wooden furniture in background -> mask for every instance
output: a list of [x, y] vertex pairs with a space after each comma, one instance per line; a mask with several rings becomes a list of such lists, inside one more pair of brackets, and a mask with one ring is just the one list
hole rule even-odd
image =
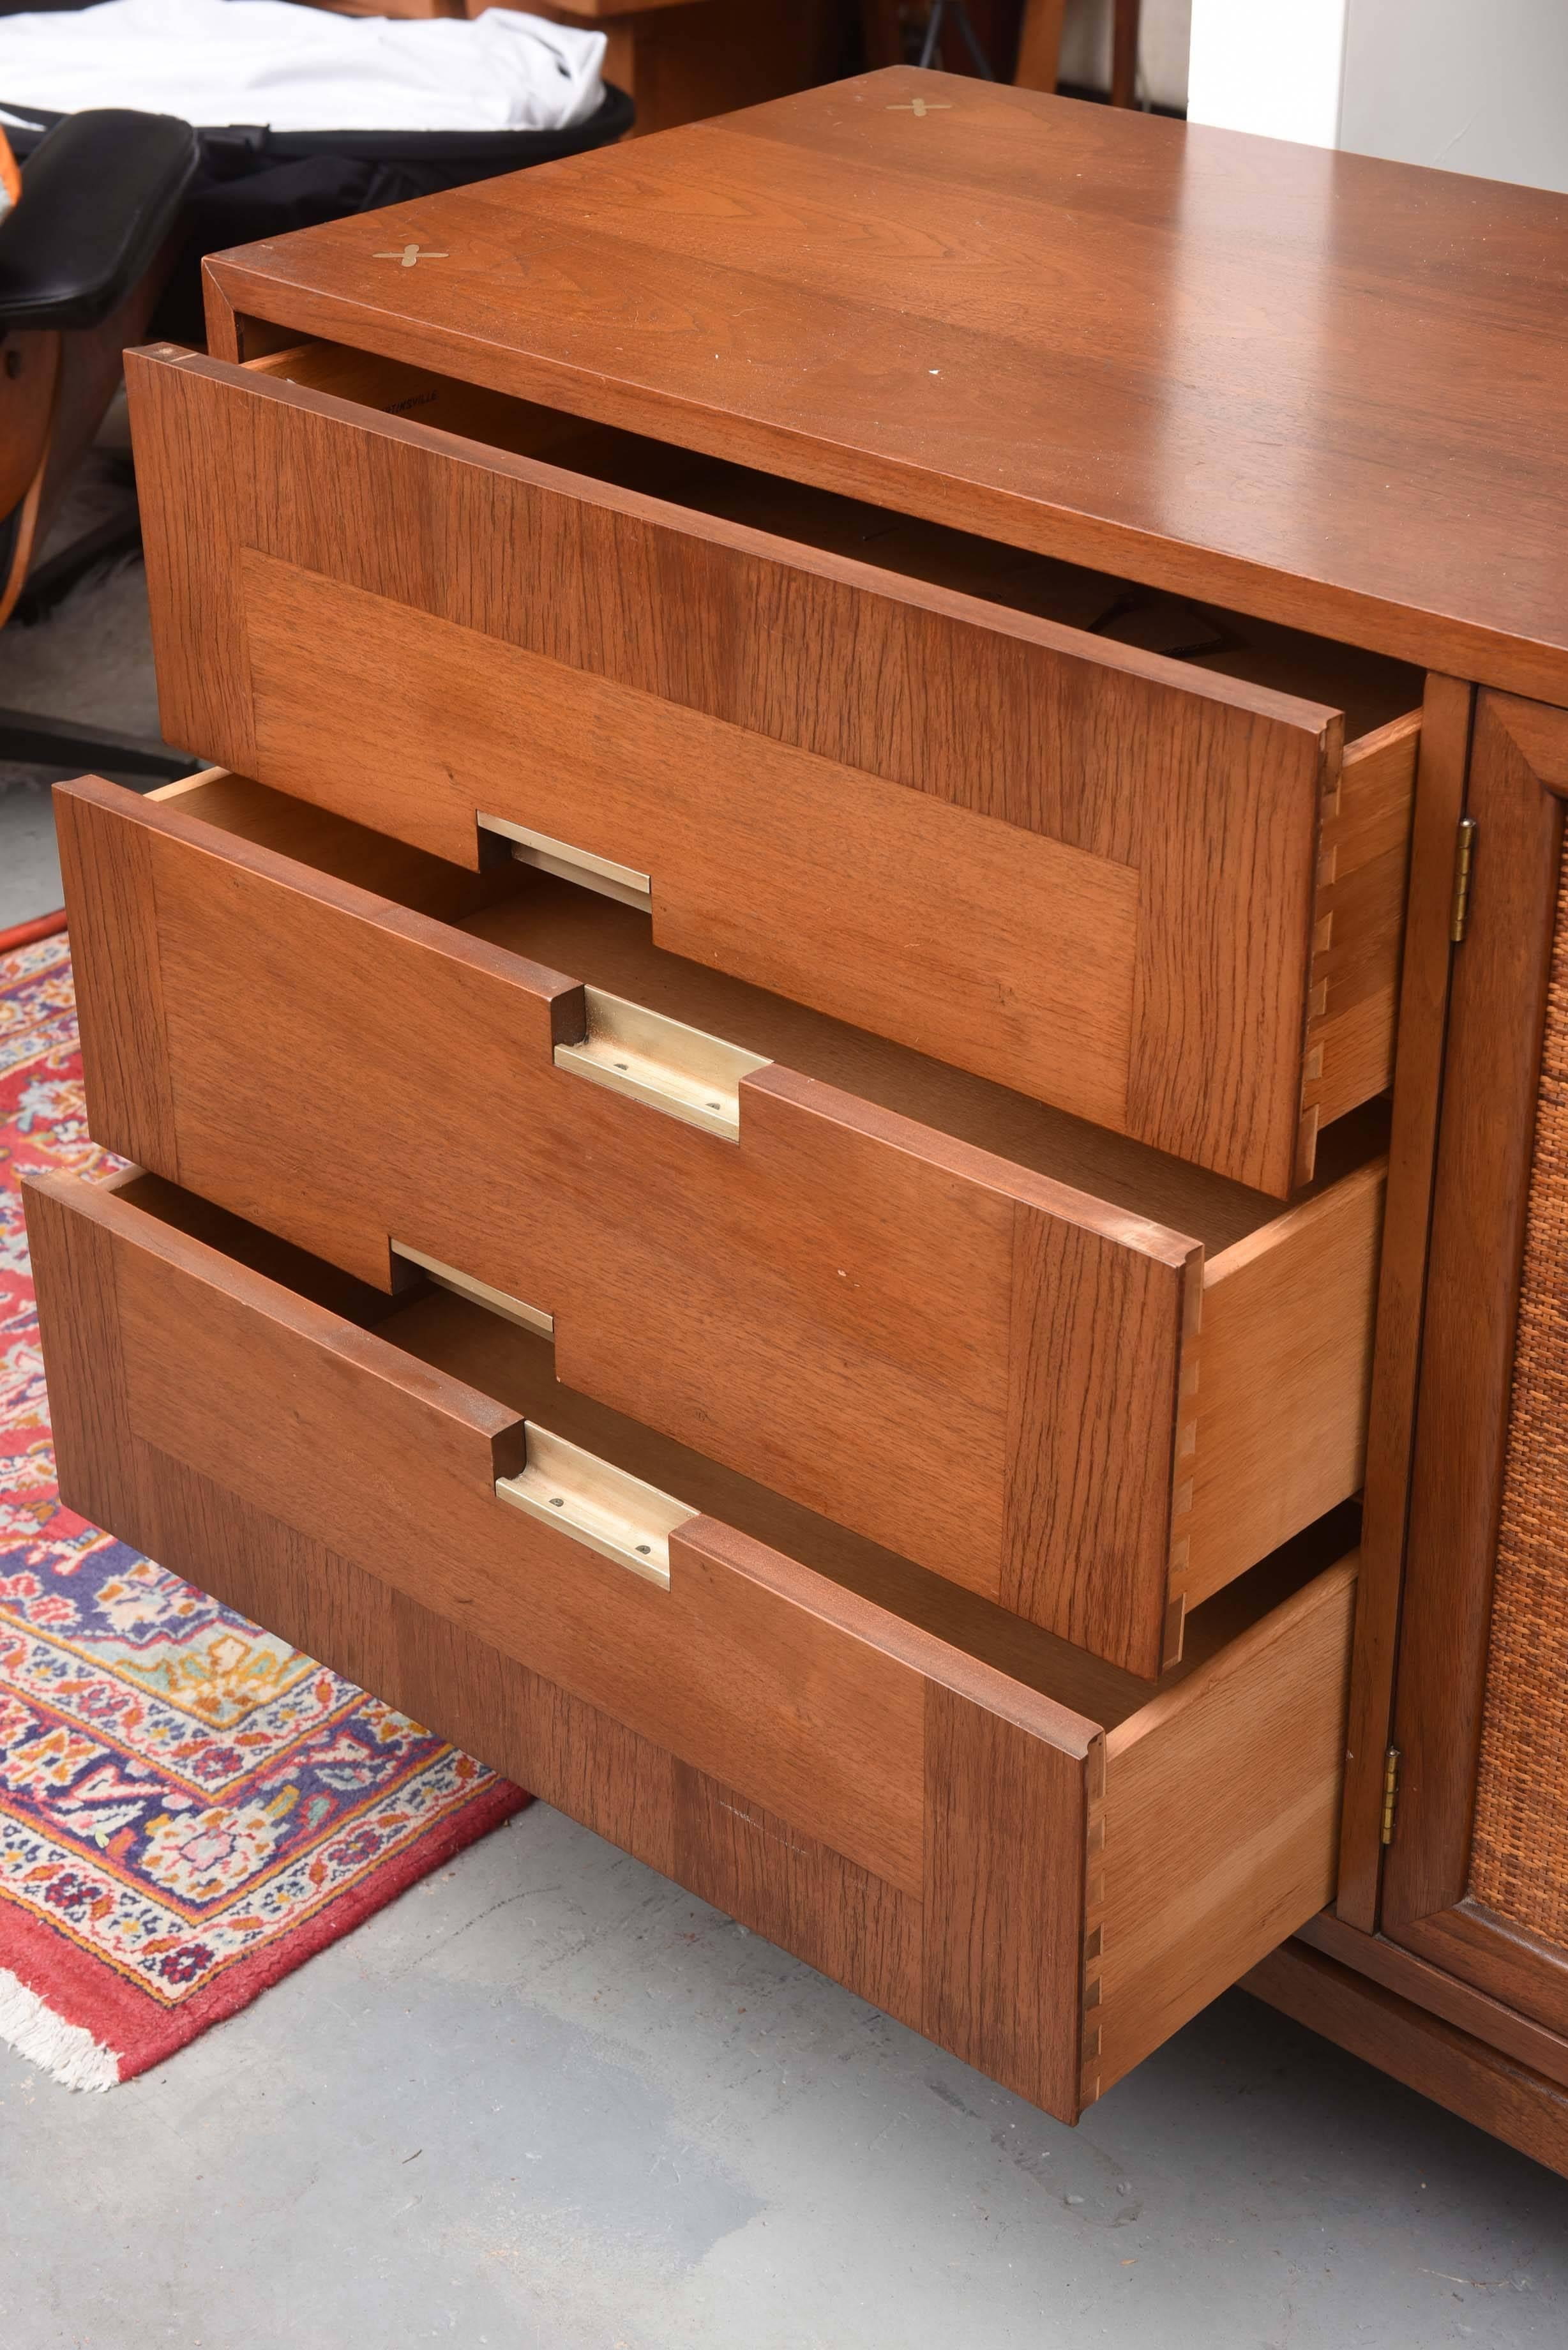
[[[637, 107], [635, 137], [728, 112], [830, 80], [844, 68], [842, 0], [527, 0], [534, 13], [607, 36], [605, 78], [630, 94]], [[475, 15], [493, 0], [468, 0], [467, 14]]]
[[[1059, 78], [1060, 48], [1067, 0], [1024, 0], [1013, 81], [1019, 87], [1049, 93], [1054, 90]], [[1112, 50], [1109, 97], [1112, 106], [1129, 109], [1137, 105], [1137, 77], [1142, 0], [1112, 0]]]
[[[1568, 1627], [1563, 1412], [1568, 975], [1561, 830], [1568, 764], [1562, 307], [1568, 249], [1557, 199], [900, 69], [519, 178], [213, 259], [211, 361], [154, 350], [132, 370], [165, 712], [259, 781], [214, 774], [150, 805], [95, 784], [61, 794], [93, 1131], [166, 1176], [39, 1196], [39, 1272], [67, 1497], [281, 1628], [1050, 2107], [1069, 2114], [1234, 1979], [1567, 2170], [1568, 1800], [1556, 1722]], [[1361, 1473], [1366, 1502], [1352, 1639], [1348, 1523], [1330, 1509], [1282, 1556], [1204, 1567], [1197, 1537], [1333, 1455], [1324, 1510]], [[1165, 1126], [1137, 1126], [1104, 978], [1126, 943], [1167, 1036]], [[1379, 1107], [1338, 1098], [1330, 1035], [1381, 1086], [1398, 966], [1386, 1209], [1367, 1394]], [[1009, 947], [1034, 912], [1036, 936], [1074, 931], [1084, 1036], [1065, 1038]], [[1089, 773], [1118, 779], [1104, 838], [1077, 838]], [[1314, 1196], [1288, 1193], [1314, 1111], [1325, 1161]], [[1193, 1599], [1181, 1662], [1159, 1671], [1169, 1598]], [[1154, 884], [1162, 853], [1185, 875], [1179, 923]]]
[[[0, 624], [26, 615], [25, 592], [37, 614], [98, 562], [136, 546], [135, 517], [102, 525], [38, 563], [77, 471], [119, 387], [123, 347], [144, 334], [173, 260], [175, 226], [197, 162], [196, 139], [189, 125], [171, 118], [100, 108], [64, 118], [30, 144], [15, 206], [8, 205], [0, 236]], [[26, 711], [0, 710], [0, 760], [63, 765], [93, 760], [124, 773], [175, 774], [186, 764], [152, 743]], [[83, 186], [102, 190], [103, 204], [83, 208]]]
[[[740, 109], [829, 80], [843, 68], [843, 0], [514, 0], [525, 12], [607, 37], [604, 78], [632, 97], [638, 112], [633, 137]], [[478, 16], [487, 6], [513, 5], [513, 0], [306, 0], [306, 4], [348, 15], [411, 18]]]

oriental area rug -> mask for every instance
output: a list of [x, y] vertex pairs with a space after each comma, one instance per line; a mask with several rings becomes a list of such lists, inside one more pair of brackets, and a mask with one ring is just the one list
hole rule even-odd
[[93, 1146], [86, 1128], [67, 941], [57, 919], [0, 936], [0, 2038], [68, 2087], [107, 2089], [166, 2059], [524, 1805], [529, 1797], [410, 1721], [77, 1516], [58, 1499], [19, 1186], [28, 1168], [104, 1176], [122, 1163]]

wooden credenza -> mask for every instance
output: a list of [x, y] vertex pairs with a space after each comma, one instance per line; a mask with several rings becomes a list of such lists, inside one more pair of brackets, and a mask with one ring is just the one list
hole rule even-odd
[[29, 1207], [64, 1490], [76, 1505], [1066, 2119], [1239, 1979], [1565, 2168], [1568, 2117], [1559, 1427], [1568, 952], [1557, 947], [1568, 643], [1555, 446], [1567, 237], [1557, 200], [898, 69], [608, 152], [213, 259], [208, 355], [154, 346], [128, 364], [165, 733], [215, 764], [146, 799], [91, 779], [58, 793], [92, 1134], [135, 1167], [112, 1185], [39, 1184]]

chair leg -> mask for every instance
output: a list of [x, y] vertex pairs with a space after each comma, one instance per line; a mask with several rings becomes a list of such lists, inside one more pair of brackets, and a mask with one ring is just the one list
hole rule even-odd
[[877, 69], [903, 62], [902, 38], [899, 0], [863, 0], [861, 12], [867, 70]]
[[47, 617], [95, 566], [137, 551], [142, 543], [139, 515], [132, 512], [97, 526], [31, 570], [12, 609], [12, 624], [28, 628]]
[[1142, 0], [1114, 0], [1113, 45], [1110, 104], [1126, 109], [1135, 108]]
[[1056, 88], [1065, 0], [1026, 0], [1012, 83], [1017, 87], [1051, 93]]

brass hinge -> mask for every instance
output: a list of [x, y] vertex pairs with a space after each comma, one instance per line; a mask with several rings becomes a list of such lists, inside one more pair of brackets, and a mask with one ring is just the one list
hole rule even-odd
[[1382, 1846], [1389, 1846], [1393, 1840], [1398, 1792], [1401, 1757], [1398, 1748], [1389, 1747], [1386, 1755], [1380, 1835]]
[[1467, 816], [1459, 820], [1457, 836], [1450, 925], [1450, 940], [1453, 944], [1462, 943], [1467, 928], [1475, 836], [1478, 828], [1476, 819]]

